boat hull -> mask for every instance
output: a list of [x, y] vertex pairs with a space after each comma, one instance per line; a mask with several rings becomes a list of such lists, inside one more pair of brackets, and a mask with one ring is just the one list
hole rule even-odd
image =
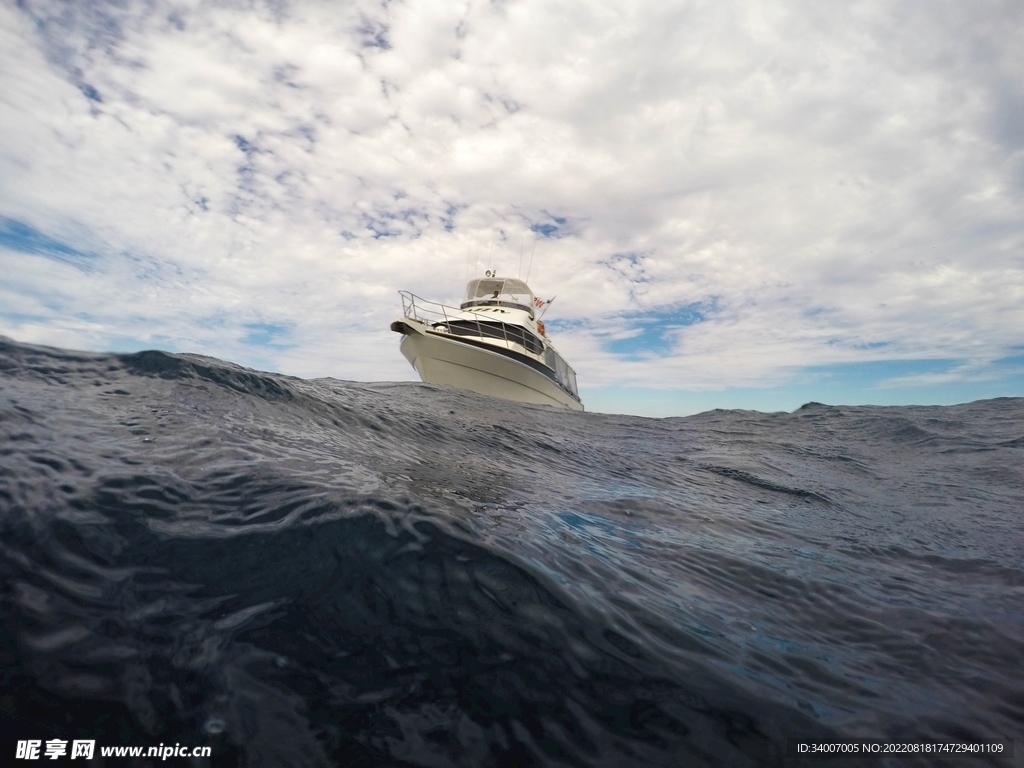
[[403, 336], [400, 349], [425, 383], [444, 384], [490, 396], [521, 402], [558, 406], [575, 410], [583, 410], [583, 405], [568, 394], [549, 377], [527, 364], [502, 353], [488, 349], [484, 344], [473, 344], [445, 334], [431, 331], [426, 325], [405, 319], [400, 325]]

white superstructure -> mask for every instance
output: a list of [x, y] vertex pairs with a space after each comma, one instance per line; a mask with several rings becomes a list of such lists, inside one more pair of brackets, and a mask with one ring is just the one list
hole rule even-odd
[[400, 291], [403, 302], [403, 318], [392, 323], [391, 329], [404, 335], [399, 348], [425, 382], [451, 385], [483, 394], [521, 402], [538, 403], [584, 410], [578, 394], [575, 371], [567, 364], [551, 343], [535, 311], [539, 304], [529, 286], [522, 280], [497, 276], [488, 271], [485, 277], [468, 282], [465, 299], [458, 308], [423, 300], [406, 291]]

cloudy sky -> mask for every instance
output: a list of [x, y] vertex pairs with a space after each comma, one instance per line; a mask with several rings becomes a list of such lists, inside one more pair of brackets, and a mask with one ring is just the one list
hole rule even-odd
[[589, 409], [665, 416], [721, 407], [792, 409], [809, 400], [837, 403], [949, 403], [1024, 392], [1024, 3], [887, 0], [843, 3], [532, 0], [252, 2], [0, 0], [0, 332], [19, 341], [82, 349], [193, 351], [296, 376], [365, 380], [416, 380], [387, 325], [400, 313], [399, 289], [457, 302], [467, 279], [488, 267], [526, 276], [539, 296], [557, 298], [546, 316], [556, 344], [576, 370]]

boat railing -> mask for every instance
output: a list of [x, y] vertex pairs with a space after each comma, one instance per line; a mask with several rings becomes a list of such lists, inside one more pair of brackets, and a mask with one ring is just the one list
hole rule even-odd
[[439, 322], [447, 324], [456, 318], [461, 319], [462, 312], [458, 308], [436, 302], [429, 301], [403, 290], [399, 291], [403, 305], [403, 314], [406, 318], [432, 325]]
[[455, 307], [423, 299], [407, 291], [399, 291], [403, 304], [403, 314], [407, 318], [430, 325], [436, 330], [452, 333], [453, 323], [457, 321], [461, 326], [474, 328], [477, 336], [491, 340], [504, 342], [507, 348], [512, 349], [512, 343], [518, 343], [525, 348], [525, 344], [509, 337], [507, 325], [503, 323], [487, 323]]
[[400, 293], [403, 306], [403, 315], [408, 319], [427, 324], [434, 330], [455, 335], [473, 335], [491, 342], [503, 342], [509, 350], [518, 351], [513, 345], [542, 356], [545, 365], [554, 370], [558, 384], [578, 400], [575, 372], [555, 350], [539, 341], [541, 349], [535, 352], [527, 344], [526, 335], [529, 331], [520, 328], [520, 338], [510, 337], [508, 323], [482, 320], [473, 313], [468, 313], [458, 308], [424, 299], [403, 289]]

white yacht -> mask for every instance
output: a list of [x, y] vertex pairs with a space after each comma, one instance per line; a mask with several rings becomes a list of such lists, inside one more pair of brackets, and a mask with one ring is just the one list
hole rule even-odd
[[467, 286], [465, 299], [458, 308], [424, 300], [406, 291], [401, 291], [404, 317], [390, 324], [391, 330], [403, 334], [400, 349], [424, 382], [449, 385], [483, 394], [521, 402], [553, 405], [576, 410], [584, 410], [578, 392], [575, 372], [554, 348], [536, 311], [542, 304], [523, 280], [497, 276], [489, 270], [484, 278], [471, 280]]

